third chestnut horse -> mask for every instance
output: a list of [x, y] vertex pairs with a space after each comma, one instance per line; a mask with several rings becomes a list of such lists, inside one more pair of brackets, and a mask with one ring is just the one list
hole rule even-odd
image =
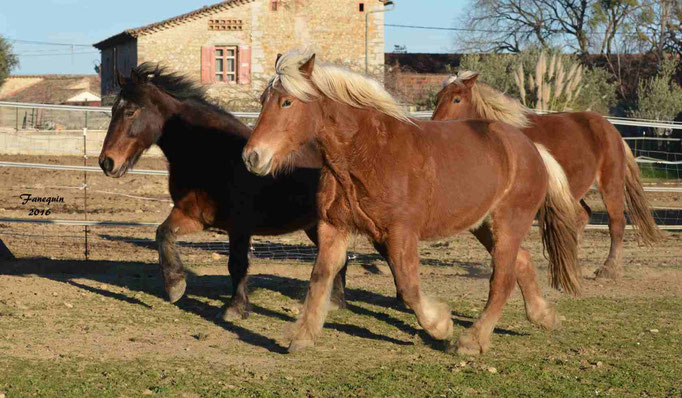
[[477, 355], [488, 348], [492, 331], [513, 288], [518, 282], [523, 295], [529, 320], [546, 328], [554, 328], [560, 319], [543, 298], [529, 253], [520, 247], [538, 212], [545, 246], [550, 256], [553, 285], [571, 292], [578, 292], [576, 208], [561, 167], [544, 148], [538, 148], [518, 130], [504, 123], [492, 121], [419, 121], [410, 119], [402, 108], [376, 81], [333, 65], [315, 63], [315, 57], [309, 53], [290, 51], [277, 59], [275, 75], [262, 96], [263, 106], [259, 120], [243, 152], [244, 161], [251, 172], [261, 175], [275, 174], [293, 153], [313, 142], [320, 148], [323, 161], [317, 204], [321, 221], [318, 226], [319, 248], [303, 310], [294, 330], [290, 352], [310, 346], [322, 328], [333, 279], [344, 264], [349, 234], [357, 232], [367, 235], [388, 260], [399, 295], [415, 313], [421, 326], [435, 339], [449, 339], [454, 329], [448, 306], [436, 304], [424, 296], [420, 289], [418, 241], [447, 237], [469, 229], [493, 256], [493, 271], [488, 302], [481, 316], [457, 341], [457, 352]]
[[516, 100], [477, 80], [479, 74], [468, 71], [462, 71], [446, 80], [444, 88], [437, 95], [438, 103], [433, 115], [432, 120], [465, 119], [486, 119], [503, 121], [517, 127], [534, 142], [543, 145], [556, 159], [565, 171], [573, 196], [581, 205], [579, 231], [588, 223], [591, 210], [582, 199], [594, 182], [598, 186], [609, 217], [609, 229], [611, 237], [611, 249], [604, 265], [595, 272], [596, 276], [614, 278], [621, 276], [623, 271], [622, 259], [623, 237], [626, 221], [624, 211], [627, 202], [628, 214], [644, 243], [650, 246], [663, 237], [656, 225], [646, 199], [639, 177], [639, 170], [631, 151], [622, 139], [620, 134], [602, 115], [592, 112], [556, 113], [540, 115], [523, 106]]

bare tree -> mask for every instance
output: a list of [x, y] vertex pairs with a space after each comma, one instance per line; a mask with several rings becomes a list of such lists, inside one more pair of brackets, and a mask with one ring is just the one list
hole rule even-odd
[[543, 47], [549, 47], [555, 31], [545, 9], [541, 7], [542, 0], [473, 0], [468, 8], [472, 11], [465, 17], [464, 23], [472, 31], [460, 36], [462, 50], [472, 50], [482, 52], [504, 52], [519, 53], [524, 46], [537, 44]]
[[551, 25], [555, 27], [557, 32], [569, 39], [567, 45], [581, 54], [585, 54], [589, 53], [588, 27], [592, 14], [593, 5], [596, 0], [541, 0], [541, 6], [549, 16]]
[[463, 41], [468, 49], [475, 48], [485, 51], [497, 51], [518, 52], [527, 45], [534, 45], [546, 48], [556, 45], [559, 40], [565, 40], [564, 44], [582, 54], [588, 53], [590, 47], [589, 36], [589, 28], [596, 0], [473, 0], [470, 5], [471, 12], [465, 19], [466, 25], [475, 31], [465, 36]]
[[622, 34], [623, 42], [625, 42], [635, 34], [631, 29], [631, 24], [628, 23], [639, 7], [639, 0], [599, 0], [594, 5], [593, 17], [590, 24], [598, 43], [594, 48], [601, 54], [612, 54], [614, 47], [618, 47], [618, 50], [627, 52], [626, 47], [622, 45], [617, 46], [614, 42], [619, 34]]
[[642, 3], [638, 13], [634, 17], [634, 24], [636, 28], [637, 38], [643, 52], [653, 52], [658, 58], [660, 64], [665, 53], [671, 52], [681, 56], [682, 32], [679, 31], [682, 18], [682, 0], [647, 0]]

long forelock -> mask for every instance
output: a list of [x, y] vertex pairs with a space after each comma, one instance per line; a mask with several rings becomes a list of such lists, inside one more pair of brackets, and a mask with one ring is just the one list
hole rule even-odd
[[[480, 81], [476, 81], [471, 90], [471, 101], [477, 112], [482, 118], [504, 122], [519, 128], [525, 128], [530, 126], [531, 124], [526, 115], [533, 112], [519, 101], [500, 91]], [[465, 88], [463, 81], [476, 74], [475, 72], [463, 70], [456, 75], [449, 76], [444, 83], [444, 86], [455, 84], [464, 90]]]
[[310, 102], [321, 96], [327, 97], [335, 101], [357, 108], [372, 108], [396, 119], [409, 123], [413, 123], [404, 109], [377, 81], [370, 78], [335, 65], [319, 62], [315, 62], [311, 78], [307, 78], [298, 68], [312, 57], [312, 53], [293, 50], [281, 56], [276, 65], [276, 73], [268, 86], [271, 90], [279, 83], [287, 93], [304, 102]]

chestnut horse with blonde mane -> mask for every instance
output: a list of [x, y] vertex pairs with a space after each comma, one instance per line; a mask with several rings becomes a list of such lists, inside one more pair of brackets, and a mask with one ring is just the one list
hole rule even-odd
[[293, 50], [277, 58], [276, 72], [262, 96], [263, 107], [257, 124], [243, 152], [243, 158], [250, 172], [264, 176], [285, 168], [298, 151], [313, 141], [322, 152], [323, 162], [317, 200], [320, 223], [318, 227], [319, 251], [302, 313], [296, 324], [289, 350], [295, 351], [312, 345], [323, 325], [333, 279], [343, 265], [350, 233], [366, 234], [389, 262], [399, 296], [414, 311], [421, 326], [435, 339], [449, 339], [454, 331], [448, 306], [427, 299], [420, 290], [418, 241], [447, 237], [469, 229], [493, 256], [493, 271], [488, 302], [480, 318], [459, 337], [456, 348], [459, 353], [478, 354], [487, 350], [493, 329], [515, 284], [519, 284], [525, 301], [527, 317], [533, 323], [551, 329], [559, 324], [557, 313], [543, 299], [529, 253], [519, 248], [539, 210], [545, 246], [550, 255], [553, 286], [575, 293], [579, 290], [577, 259], [576, 207], [561, 167], [543, 147], [538, 147], [511, 125], [494, 121], [421, 121], [410, 119], [402, 108], [376, 81], [334, 65], [315, 63], [314, 54]]
[[457, 76], [452, 76], [446, 80], [443, 88], [437, 95], [438, 103], [432, 117], [433, 120], [466, 119], [485, 119], [502, 121], [517, 127], [535, 143], [543, 145], [556, 159], [565, 171], [573, 196], [582, 206], [579, 215], [579, 232], [583, 230], [589, 220], [591, 209], [582, 199], [595, 181], [608, 213], [611, 239], [610, 251], [604, 265], [595, 272], [596, 277], [619, 278], [623, 272], [623, 238], [626, 221], [624, 212], [627, 203], [629, 217], [644, 243], [651, 246], [663, 237], [653, 218], [640, 181], [639, 170], [632, 153], [618, 131], [602, 115], [592, 112], [556, 113], [540, 115], [525, 107], [518, 101], [497, 90], [477, 80], [479, 74], [462, 70]]
[[[321, 161], [318, 151], [312, 147], [300, 152], [291, 172], [278, 178], [259, 178], [248, 172], [240, 157], [251, 130], [231, 114], [209, 103], [204, 90], [189, 78], [169, 71], [153, 63], [144, 63], [132, 69], [130, 78], [119, 77], [120, 91], [112, 109], [112, 117], [99, 159], [100, 165], [107, 176], [119, 178], [135, 165], [142, 153], [155, 144], [162, 150], [168, 163], [170, 195], [174, 205], [165, 221], [158, 227], [156, 235], [162, 279], [169, 301], [174, 303], [184, 296], [186, 288], [185, 270], [176, 246], [177, 237], [213, 228], [225, 230], [229, 237], [229, 254], [228, 267], [232, 283], [232, 297], [221, 315], [224, 320], [249, 317], [250, 309], [247, 287], [250, 242], [253, 235], [280, 235], [303, 229], [313, 242], [317, 243], [316, 228], [317, 220], [316, 199]], [[345, 307], [344, 290], [345, 268], [335, 280], [333, 300], [339, 307]]]

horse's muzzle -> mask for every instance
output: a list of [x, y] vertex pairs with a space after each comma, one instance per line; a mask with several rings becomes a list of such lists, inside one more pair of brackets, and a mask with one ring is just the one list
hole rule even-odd
[[259, 176], [263, 176], [269, 173], [272, 163], [272, 156], [268, 156], [261, 153], [257, 147], [253, 149], [247, 149], [243, 152], [242, 157], [246, 167], [248, 171]]
[[99, 158], [99, 164], [106, 176], [107, 175], [108, 176], [112, 173], [114, 165], [114, 160], [109, 157]]

